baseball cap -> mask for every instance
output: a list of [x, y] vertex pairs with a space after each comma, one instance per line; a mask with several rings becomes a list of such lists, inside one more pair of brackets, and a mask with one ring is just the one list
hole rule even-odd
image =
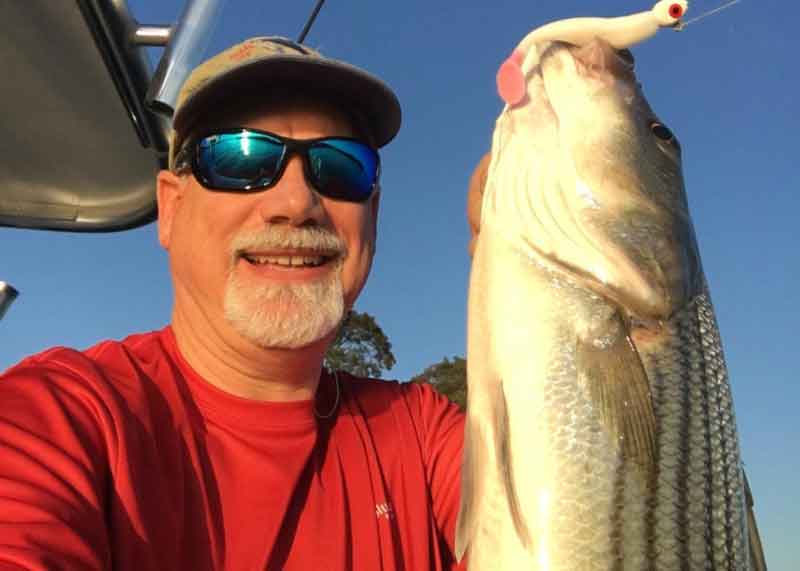
[[377, 147], [382, 147], [391, 141], [399, 130], [401, 122], [401, 108], [396, 95], [382, 80], [351, 64], [323, 56], [320, 52], [286, 38], [273, 36], [251, 38], [229, 48], [196, 67], [185, 81], [178, 95], [173, 116], [169, 161], [171, 169], [185, 137], [202, 119], [204, 115], [227, 100], [239, 95], [256, 93], [262, 89], [266, 95], [271, 87], [292, 87], [329, 99], [331, 103], [362, 117]]

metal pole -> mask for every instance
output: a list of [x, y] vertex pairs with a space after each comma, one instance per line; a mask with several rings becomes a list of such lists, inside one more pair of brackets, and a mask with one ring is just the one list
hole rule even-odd
[[132, 41], [135, 45], [142, 46], [149, 46], [162, 47], [167, 45], [170, 39], [172, 28], [169, 26], [138, 26], [133, 34]]
[[0, 320], [1, 320], [13, 301], [15, 300], [19, 293], [14, 287], [4, 281], [0, 281]]
[[216, 24], [221, 13], [225, 0], [189, 0], [186, 4], [183, 12], [170, 33], [169, 42], [161, 58], [146, 95], [146, 102], [153, 109], [166, 115], [172, 114], [179, 90], [183, 82], [189, 74], [202, 60]]

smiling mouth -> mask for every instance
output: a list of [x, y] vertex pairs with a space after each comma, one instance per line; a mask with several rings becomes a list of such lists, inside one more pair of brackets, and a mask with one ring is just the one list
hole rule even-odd
[[298, 254], [256, 254], [243, 252], [239, 256], [250, 264], [256, 266], [277, 266], [285, 268], [302, 268], [319, 267], [335, 259], [337, 255], [331, 254], [312, 254], [308, 253]]

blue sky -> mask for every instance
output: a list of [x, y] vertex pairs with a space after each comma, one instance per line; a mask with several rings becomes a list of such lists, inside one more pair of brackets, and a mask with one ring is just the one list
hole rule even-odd
[[[795, 2], [744, 1], [679, 33], [666, 31], [635, 49], [638, 76], [654, 109], [682, 141], [687, 189], [705, 267], [717, 311], [733, 387], [744, 458], [756, 499], [756, 507], [770, 570], [796, 570], [795, 544], [800, 534], [800, 444], [797, 331], [800, 282], [800, 200], [797, 54], [800, 50], [796, 26], [800, 10]], [[306, 42], [331, 56], [348, 60], [381, 76], [395, 89], [403, 105], [404, 121], [399, 137], [382, 152], [384, 174], [377, 257], [369, 283], [356, 308], [374, 315], [392, 342], [398, 363], [388, 376], [405, 380], [446, 356], [464, 355], [465, 341], [468, 231], [464, 215], [467, 180], [479, 157], [488, 150], [493, 123], [501, 107], [493, 81], [498, 66], [527, 32], [548, 21], [577, 15], [612, 16], [648, 9], [651, 3], [628, 0], [497, 0], [493, 2], [328, 0]], [[0, 279], [14, 284], [22, 293], [0, 325], [0, 371], [29, 354], [57, 344], [84, 348], [101, 339], [162, 327], [169, 320], [171, 289], [165, 256], [157, 244], [154, 225], [122, 233], [91, 235], [0, 229]], [[315, 0], [266, 1], [230, 0], [211, 40], [211, 52], [253, 35], [297, 36]], [[176, 0], [129, 0], [130, 9], [141, 23], [170, 23], [178, 17], [182, 3]], [[698, 0], [691, 4], [689, 18], [722, 3]]]

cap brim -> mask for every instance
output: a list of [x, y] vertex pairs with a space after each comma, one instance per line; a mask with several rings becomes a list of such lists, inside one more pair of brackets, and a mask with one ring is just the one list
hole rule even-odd
[[327, 59], [316, 60], [304, 55], [280, 54], [251, 60], [220, 74], [199, 89], [182, 104], [173, 118], [173, 129], [184, 136], [195, 124], [202, 113], [213, 113], [213, 106], [244, 93], [256, 93], [262, 89], [267, 94], [270, 87], [296, 87], [329, 99], [333, 103], [362, 116], [365, 120], [377, 147], [382, 147], [391, 141], [399, 131], [401, 120], [401, 109], [397, 97], [387, 85], [375, 77], [355, 67], [343, 62]]

